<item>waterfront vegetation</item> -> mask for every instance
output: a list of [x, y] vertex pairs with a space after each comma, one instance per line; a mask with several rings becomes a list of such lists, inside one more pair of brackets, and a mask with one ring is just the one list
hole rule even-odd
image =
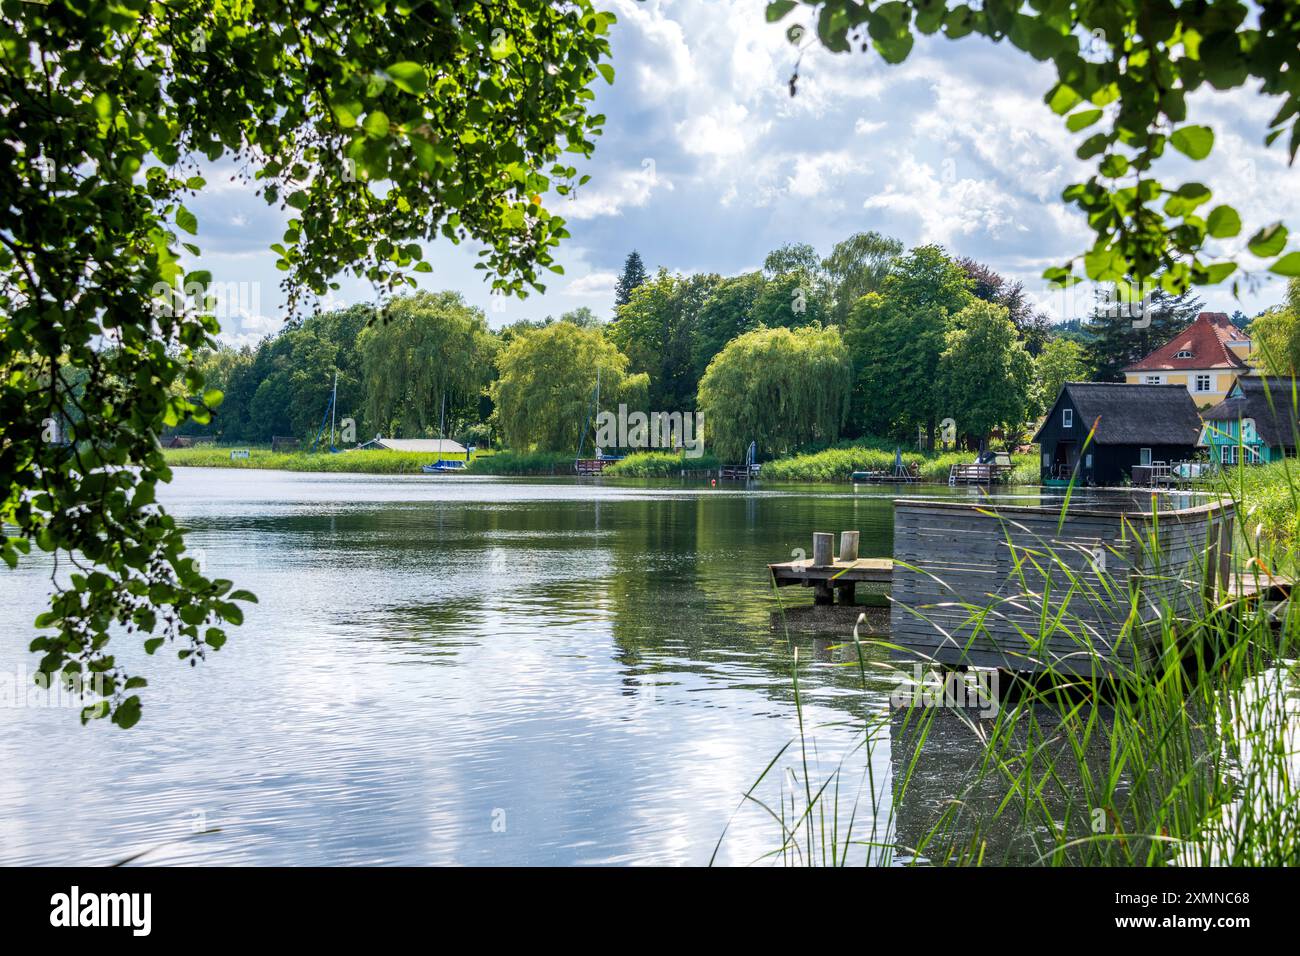
[[[869, 444], [845, 443], [820, 451], [797, 455], [762, 464], [763, 479], [777, 481], [845, 481], [854, 470], [889, 470], [895, 465], [895, 447], [885, 442], [874, 442]], [[973, 452], [951, 452], [925, 453], [902, 451], [901, 456], [905, 466], [917, 468], [916, 477], [925, 482], [947, 483], [951, 466], [955, 464], [968, 464], [975, 459]], [[1011, 479], [1013, 483], [1036, 484], [1039, 479], [1039, 469], [1036, 455], [1014, 455], [1013, 459], [1014, 471]]]
[[[939, 865], [999, 864], [1119, 866], [1289, 865], [1300, 859], [1300, 700], [1295, 659], [1300, 648], [1300, 613], [1290, 601], [1276, 607], [1219, 592], [1180, 615], [1166, 611], [1145, 638], [1157, 648], [1153, 660], [1122, 666], [1112, 675], [1063, 673], [1050, 661], [1034, 679], [1003, 677], [995, 715], [960, 706], [925, 706], [913, 698], [886, 715], [867, 718], [856, 750], [866, 753], [868, 771], [861, 780], [847, 780], [842, 767], [821, 778], [810, 771], [807, 755], [816, 749], [816, 728], [804, 725], [798, 693], [801, 662], [796, 652], [791, 676], [800, 713], [800, 733], [767, 766], [741, 801], [772, 817], [779, 835], [767, 859], [802, 865], [929, 863]], [[1086, 654], [1102, 653], [1070, 611], [1093, 587], [1051, 546], [1035, 550], [1037, 564], [1050, 573], [1052, 611], [1045, 588], [1029, 586], [1022, 571], [1010, 582], [1027, 604], [1044, 608], [1042, 626], [1029, 639], [1064, 630]], [[1234, 498], [1238, 515], [1271, 515], [1274, 501], [1296, 495], [1296, 482], [1282, 469], [1257, 468], [1242, 477], [1252, 496]], [[906, 666], [891, 662], [892, 674], [873, 673], [871, 649], [899, 651], [888, 639], [861, 634], [855, 627], [845, 666], [857, 672], [863, 691]], [[1243, 542], [1245, 568], [1277, 568], [1291, 557], [1278, 537], [1248, 534]], [[978, 759], [963, 767], [941, 760], [961, 735], [977, 745]], [[774, 806], [756, 796], [765, 778], [781, 775], [780, 803]], [[880, 748], [888, 748], [894, 773], [887, 783], [869, 769]], [[1118, 638], [1137, 635], [1137, 594]], [[997, 608], [969, 606], [972, 625]], [[931, 668], [925, 679], [939, 681], [941, 671]]]

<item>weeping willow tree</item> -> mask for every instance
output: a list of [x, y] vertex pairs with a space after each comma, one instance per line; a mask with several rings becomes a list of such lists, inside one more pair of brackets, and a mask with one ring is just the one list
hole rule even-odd
[[594, 414], [592, 403], [599, 374], [602, 409], [623, 402], [635, 405], [643, 402], [650, 381], [645, 373], [628, 375], [628, 358], [598, 329], [582, 328], [569, 322], [559, 322], [539, 328], [529, 329], [516, 336], [497, 356], [498, 378], [490, 387], [497, 423], [505, 443], [517, 451], [575, 451], [585, 419]]
[[393, 437], [419, 437], [439, 428], [444, 394], [446, 401], [448, 435], [456, 431], [459, 424], [478, 419], [478, 400], [490, 380], [497, 343], [481, 311], [467, 305], [457, 292], [422, 293], [393, 300], [382, 319], [367, 327], [358, 339], [366, 394], [367, 426]]
[[852, 370], [848, 351], [838, 329], [809, 326], [796, 329], [776, 328], [755, 330], [731, 340], [710, 363], [700, 384], [698, 405], [704, 416], [707, 450], [724, 461], [741, 461], [750, 442], [756, 440], [761, 453], [780, 456], [806, 444], [834, 442], [846, 417], [852, 385]]

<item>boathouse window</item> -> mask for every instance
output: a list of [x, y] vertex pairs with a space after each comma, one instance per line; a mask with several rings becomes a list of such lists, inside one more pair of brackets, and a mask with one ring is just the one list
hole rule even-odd
[[1162, 376], [1157, 374], [1158, 375], [1150, 375], [1146, 376], [1146, 384], [1151, 385], [1157, 385], [1162, 384]]
[[1073, 423], [1073, 410], [1070, 408], [1064, 408], [1062, 411], [1062, 428], [1071, 428]]
[[1199, 392], [1207, 392], [1212, 390], [1211, 381], [1211, 376], [1207, 374], [1205, 375], [1197, 375], [1195, 379], [1195, 389]]
[[1232, 444], [1220, 445], [1221, 464], [1236, 464], [1237, 460], [1237, 446]]
[[1140, 449], [1140, 465], [1149, 466], [1152, 461], [1152, 449], [1148, 447], [1144, 447]]

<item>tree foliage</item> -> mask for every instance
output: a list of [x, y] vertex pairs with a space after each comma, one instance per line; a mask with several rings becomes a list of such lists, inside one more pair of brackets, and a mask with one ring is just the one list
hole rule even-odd
[[[1164, 183], [1154, 175], [1160, 158], [1170, 151], [1202, 161], [1214, 147], [1214, 129], [1189, 117], [1192, 95], [1205, 87], [1221, 90], [1248, 85], [1277, 102], [1277, 111], [1261, 132], [1267, 144], [1284, 138], [1292, 161], [1300, 147], [1300, 10], [1292, 0], [1177, 2], [1170, 0], [1067, 0], [1026, 4], [1018, 0], [986, 0], [979, 4], [942, 0], [816, 0], [803, 7], [794, 0], [776, 0], [767, 5], [768, 22], [780, 21], [797, 9], [812, 8], [819, 40], [833, 52], [875, 49], [887, 63], [901, 63], [910, 53], [916, 35], [942, 34], [953, 41], [973, 34], [1008, 43], [1055, 68], [1056, 81], [1043, 98], [1080, 140], [1076, 155], [1095, 162], [1096, 174], [1065, 189], [1062, 199], [1083, 213], [1096, 236], [1091, 248], [1066, 264], [1048, 269], [1044, 276], [1062, 284], [1078, 280], [1077, 264], [1089, 278], [1124, 285], [1129, 277], [1141, 283], [1157, 275], [1164, 291], [1177, 296], [1193, 285], [1216, 284], [1234, 275], [1240, 266], [1217, 241], [1244, 234], [1240, 215], [1228, 205], [1213, 205], [1211, 189], [1200, 182]], [[1288, 233], [1283, 223], [1253, 223], [1247, 245], [1252, 254], [1271, 260], [1270, 271], [1289, 276], [1300, 274], [1300, 251], [1286, 251]], [[802, 24], [788, 29], [792, 43], [803, 39]]]
[[1035, 414], [1040, 414], [1051, 408], [1066, 381], [1087, 381], [1090, 372], [1090, 362], [1084, 346], [1074, 338], [1060, 336], [1050, 339], [1034, 360], [1035, 390]]
[[952, 326], [944, 337], [944, 348], [938, 364], [938, 390], [947, 417], [953, 417], [959, 433], [971, 437], [977, 444], [985, 442], [995, 428], [1009, 426], [1014, 429], [1023, 424], [1031, 412], [1034, 382], [1032, 361], [1006, 308], [980, 299], [976, 299], [952, 316]]
[[862, 296], [879, 289], [888, 273], [893, 260], [903, 252], [903, 245], [899, 240], [871, 231], [855, 234], [835, 245], [831, 253], [822, 263], [822, 268], [828, 279], [831, 289], [831, 316], [836, 324], [843, 326], [852, 307]]
[[937, 246], [922, 246], [895, 261], [879, 292], [861, 297], [850, 312], [845, 333], [856, 376], [854, 402], [858, 426], [867, 433], [911, 438], [922, 426], [931, 445], [938, 420], [950, 414], [936, 385], [940, 360], [953, 317], [971, 302], [970, 281], [963, 270]]
[[809, 326], [792, 330], [784, 328], [760, 329], [742, 335], [728, 343], [710, 364], [699, 386], [699, 408], [703, 415], [706, 450], [725, 461], [742, 461], [749, 443], [755, 440], [762, 455], [779, 456], [811, 443], [830, 443], [837, 439], [847, 413], [852, 383], [849, 354], [838, 329]]
[[584, 423], [596, 413], [593, 402], [598, 381], [602, 408], [616, 406], [619, 402], [638, 403], [644, 401], [648, 384], [647, 375], [628, 373], [628, 359], [600, 330], [583, 328], [568, 322], [560, 322], [519, 332], [497, 355], [498, 377], [490, 386], [497, 424], [505, 441], [516, 451], [576, 451]]
[[1084, 325], [1093, 378], [1099, 381], [1124, 381], [1123, 370], [1163, 345], [1193, 322], [1202, 309], [1202, 300], [1191, 290], [1174, 297], [1157, 287], [1143, 303], [1130, 305], [1100, 294], [1092, 313]]
[[[290, 305], [327, 290], [337, 273], [351, 270], [387, 293], [414, 281], [409, 272], [426, 270], [419, 242], [439, 236], [482, 243], [483, 264], [497, 289], [511, 294], [538, 287], [565, 229], [541, 202], [544, 193], [568, 193], [577, 176], [562, 154], [589, 154], [604, 117], [588, 111], [596, 78], [612, 79], [607, 32], [614, 18], [579, 0], [560, 5], [512, 0], [388, 5], [356, 0], [301, 4], [254, 0], [241, 3], [53, 0], [37, 3], [2, 0], [0, 14], [0, 360], [0, 470], [6, 481], [0, 517], [13, 530], [0, 554], [11, 567], [34, 545], [56, 557], [56, 590], [33, 645], [44, 675], [99, 675], [84, 717], [109, 715], [122, 728], [139, 720], [141, 677], [130, 674], [108, 647], [114, 626], [143, 634], [150, 654], [170, 639], [191, 665], [225, 643], [224, 623], [239, 624], [249, 594], [201, 573], [172, 518], [155, 504], [156, 484], [171, 477], [155, 438], [166, 427], [207, 419], [222, 396], [205, 386], [193, 356], [219, 329], [204, 300], [207, 272], [184, 272], [200, 225], [185, 202], [205, 185], [194, 158], [232, 157], [269, 203], [291, 210], [288, 229], [274, 246]], [[66, 444], [49, 442], [43, 422], [77, 406]], [[86, 371], [84, 387], [75, 394], [54, 373], [64, 363]], [[181, 283], [182, 296], [158, 294]]]
[[632, 250], [625, 259], [624, 267], [617, 281], [615, 289], [616, 293], [615, 300], [616, 307], [628, 304], [633, 291], [647, 281], [649, 277], [641, 257], [636, 250]]
[[364, 330], [358, 342], [364, 378], [367, 423], [384, 435], [406, 437], [421, 434], [441, 425], [445, 407], [448, 433], [477, 417], [480, 394], [490, 381], [497, 341], [492, 335], [482, 312], [466, 305], [458, 292], [423, 293], [395, 300], [384, 312], [383, 318]]
[[1300, 277], [1288, 280], [1286, 296], [1283, 303], [1265, 311], [1250, 322], [1249, 330], [1260, 365], [1267, 374], [1290, 376], [1300, 375]]
[[1040, 352], [1048, 339], [1050, 323], [1046, 315], [1036, 309], [1027, 295], [1021, 282], [1008, 280], [988, 266], [969, 257], [962, 257], [956, 261], [971, 280], [971, 292], [978, 298], [1005, 308], [1028, 352], [1033, 356]]
[[648, 402], [653, 410], [669, 412], [694, 410], [698, 381], [694, 359], [696, 331], [704, 305], [721, 281], [720, 276], [709, 274], [677, 275], [661, 269], [655, 277], [635, 289], [628, 303], [618, 309], [618, 318], [609, 329], [610, 338], [628, 358], [632, 372], [648, 374], [649, 384]]

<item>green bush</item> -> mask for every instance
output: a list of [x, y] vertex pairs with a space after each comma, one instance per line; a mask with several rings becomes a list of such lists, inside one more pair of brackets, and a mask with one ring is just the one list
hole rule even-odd
[[679, 453], [667, 452], [642, 452], [632, 454], [620, 461], [615, 462], [605, 467], [603, 474], [612, 477], [665, 477], [677, 475], [684, 469], [689, 471], [716, 470], [719, 466], [718, 460], [710, 455], [704, 455], [698, 458], [690, 459]]
[[[823, 482], [846, 481], [852, 472], [862, 470], [892, 469], [895, 461], [894, 447], [881, 447], [889, 443], [877, 439], [866, 439], [861, 444], [843, 444], [812, 453], [797, 455], [764, 463], [761, 474], [764, 479], [775, 481], [814, 481]], [[915, 463], [922, 481], [947, 483], [952, 464], [972, 463], [976, 454], [967, 451], [926, 454], [911, 451], [902, 453], [903, 462], [910, 468]], [[1013, 455], [1013, 481], [1034, 484], [1040, 479], [1036, 455]]]

